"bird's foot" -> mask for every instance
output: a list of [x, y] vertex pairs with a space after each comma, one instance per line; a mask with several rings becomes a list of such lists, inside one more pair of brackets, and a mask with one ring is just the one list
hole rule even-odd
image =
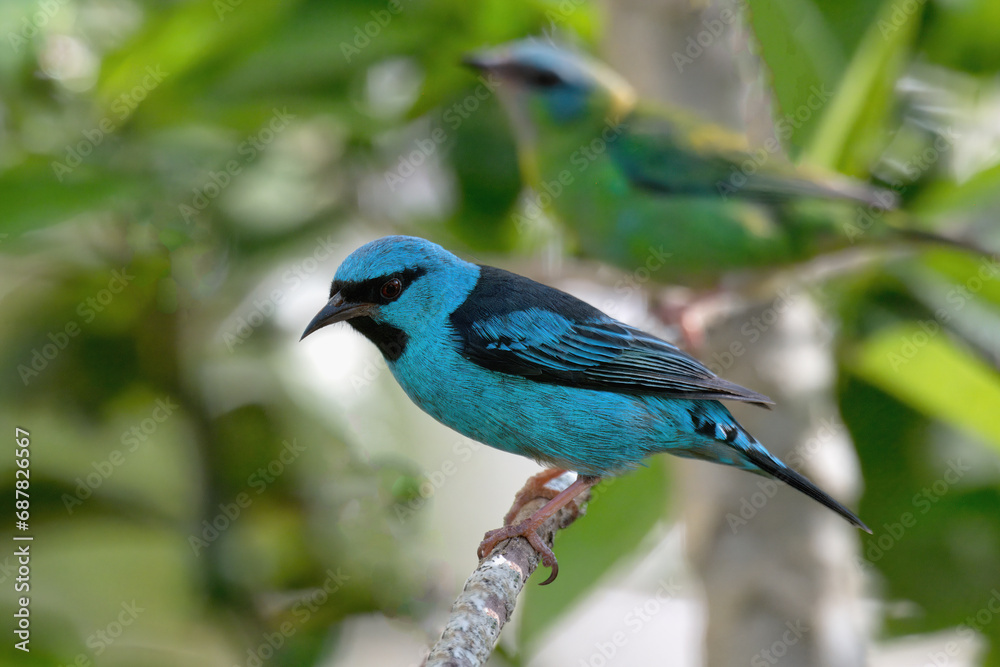
[[705, 326], [704, 319], [698, 311], [693, 309], [688, 309], [681, 315], [679, 324], [682, 338], [687, 349], [697, 353], [704, 349], [705, 343]]
[[705, 320], [703, 314], [698, 309], [699, 296], [691, 294], [685, 290], [681, 295], [671, 290], [670, 298], [660, 303], [656, 311], [663, 323], [669, 326], [676, 327], [681, 339], [679, 343], [682, 348], [692, 353], [696, 353], [702, 349], [705, 343]]
[[539, 497], [551, 500], [560, 492], [546, 485], [568, 471], [563, 469], [549, 468], [529, 478], [525, 484], [518, 492], [510, 509], [504, 518], [503, 526], [510, 526], [523, 507], [529, 502]]
[[677, 328], [681, 337], [680, 346], [691, 353], [696, 354], [703, 350], [706, 344], [706, 333], [710, 326], [728, 311], [732, 306], [730, 294], [721, 287], [694, 294], [687, 291], [672, 291], [665, 300], [661, 302], [655, 312], [663, 323]]
[[[505, 525], [501, 528], [487, 532], [477, 551], [480, 560], [486, 557], [502, 542], [515, 537], [524, 537], [541, 558], [542, 564], [552, 569], [550, 575], [541, 585], [545, 585], [554, 581], [558, 573], [558, 563], [553, 551], [537, 531], [551, 516], [570, 503], [578, 496], [600, 481], [600, 477], [581, 475], [567, 488], [550, 497], [551, 490], [543, 485], [566, 471], [559, 470], [548, 470], [531, 478], [516, 496], [514, 506], [505, 519]], [[517, 515], [527, 503], [537, 497], [551, 498], [547, 503], [524, 520], [515, 525], [511, 525]], [[574, 505], [573, 511], [578, 514], [580, 507]], [[532, 488], [537, 492], [532, 495]]]
[[550, 575], [541, 585], [546, 585], [554, 581], [558, 574], [558, 563], [554, 553], [537, 532], [538, 527], [548, 516], [543, 516], [540, 521], [536, 519], [538, 512], [516, 525], [506, 525], [500, 528], [488, 531], [478, 549], [478, 554], [481, 559], [490, 554], [500, 542], [519, 536], [524, 537], [540, 556], [542, 564], [552, 569]]

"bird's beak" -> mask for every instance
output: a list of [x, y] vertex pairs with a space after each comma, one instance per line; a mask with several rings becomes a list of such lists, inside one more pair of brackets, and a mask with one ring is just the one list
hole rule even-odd
[[495, 72], [501, 69], [504, 64], [504, 59], [491, 50], [466, 54], [462, 59], [462, 64], [472, 69], [482, 72]]
[[339, 291], [331, 297], [327, 303], [317, 314], [308, 325], [300, 339], [301, 340], [312, 333], [328, 325], [362, 316], [371, 315], [375, 307], [374, 304], [364, 303], [352, 303], [346, 301]]
[[461, 63], [465, 66], [475, 70], [484, 71], [490, 68], [489, 59], [485, 57], [486, 53], [466, 53], [462, 58]]

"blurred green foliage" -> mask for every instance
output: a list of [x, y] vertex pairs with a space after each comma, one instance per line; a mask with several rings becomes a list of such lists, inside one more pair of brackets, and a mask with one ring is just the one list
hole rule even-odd
[[[17, 664], [251, 665], [255, 655], [272, 665], [312, 665], [336, 650], [342, 620], [371, 611], [402, 620], [414, 633], [450, 599], [411, 548], [419, 528], [397, 521], [393, 508], [413, 498], [416, 473], [406, 460], [363, 457], [352, 444], [336, 407], [311, 404], [289, 378], [288, 333], [264, 307], [246, 336], [232, 322], [265, 276], [319, 254], [328, 235], [360, 225], [427, 235], [458, 252], [508, 253], [537, 247], [512, 223], [521, 187], [513, 145], [494, 97], [456, 63], [470, 49], [555, 30], [592, 48], [601, 34], [602, 13], [594, 6], [527, 0], [286, 1], [12, 0], [0, 6], [5, 31], [0, 56], [0, 241], [4, 326], [1, 330], [3, 424], [31, 431], [31, 526], [36, 535], [31, 612], [37, 633]], [[859, 513], [877, 530], [861, 547], [886, 601], [910, 601], [909, 611], [887, 615], [886, 635], [937, 631], [970, 623], [1000, 586], [999, 275], [995, 263], [941, 251], [861, 268], [828, 284], [825, 303], [839, 316], [840, 402], [859, 450], [866, 490]], [[791, 137], [790, 153], [854, 175], [890, 182], [949, 127], [968, 136], [971, 119], [996, 113], [999, 11], [995, 2], [779, 0], [750, 6], [750, 16], [781, 114], [795, 112], [817, 85], [837, 91], [825, 113], [811, 118]], [[558, 586], [528, 593], [519, 640], [529, 648], [611, 565], [636, 549], [665, 504], [666, 480], [660, 462], [609, 487], [603, 500], [556, 545], [564, 567]], [[987, 247], [1000, 248], [995, 215], [1000, 174], [994, 155], [959, 158], [954, 147], [900, 187], [909, 208], [939, 228], [969, 230]], [[991, 640], [987, 664], [1000, 664], [1000, 618], [976, 626]], [[0, 572], [4, 587], [13, 584], [10, 558]], [[0, 609], [10, 619], [16, 603], [5, 594]], [[619, 506], [645, 508], [621, 522]], [[4, 457], [0, 469], [12, 480], [13, 458]], [[125, 635], [111, 645], [99, 632]]]

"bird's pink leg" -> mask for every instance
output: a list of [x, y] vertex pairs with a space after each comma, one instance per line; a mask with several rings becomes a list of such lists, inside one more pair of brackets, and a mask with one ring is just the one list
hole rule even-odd
[[665, 324], [678, 327], [681, 337], [681, 348], [695, 354], [701, 352], [705, 346], [706, 331], [708, 324], [718, 317], [724, 301], [725, 291], [720, 288], [716, 288], [688, 296], [679, 301], [662, 303], [656, 311], [660, 318]]
[[[558, 563], [553, 551], [548, 547], [537, 533], [537, 529], [550, 517], [579, 495], [599, 482], [601, 477], [580, 475], [571, 485], [551, 499], [542, 507], [525, 520], [516, 525], [506, 525], [501, 528], [487, 532], [478, 549], [479, 558], [485, 558], [502, 541], [519, 536], [524, 537], [540, 556], [544, 565], [551, 568], [551, 574], [541, 585], [549, 584], [556, 579], [558, 572]], [[526, 490], [533, 482], [534, 477], [522, 491]], [[521, 500], [522, 493], [518, 493], [517, 500]], [[547, 471], [536, 478], [551, 472]], [[525, 504], [526, 500], [520, 504]], [[512, 516], [508, 515], [512, 521]]]
[[513, 505], [504, 518], [503, 525], [507, 526], [511, 524], [524, 505], [536, 498], [540, 497], [553, 499], [559, 492], [545, 485], [551, 481], [566, 473], [565, 469], [549, 468], [529, 478], [525, 484], [516, 494]]

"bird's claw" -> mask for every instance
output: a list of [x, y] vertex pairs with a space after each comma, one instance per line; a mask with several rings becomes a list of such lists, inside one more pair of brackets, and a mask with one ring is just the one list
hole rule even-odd
[[542, 564], [551, 569], [551, 575], [540, 585], [546, 585], [552, 583], [558, 575], [558, 563], [554, 553], [537, 533], [538, 524], [529, 518], [514, 526], [506, 525], [500, 528], [488, 531], [478, 548], [477, 552], [480, 559], [486, 558], [496, 547], [501, 542], [518, 536], [524, 537], [541, 558]]
[[[551, 469], [532, 477], [515, 498], [515, 507], [507, 516], [503, 527], [487, 532], [478, 549], [478, 555], [482, 559], [489, 555], [500, 542], [519, 536], [524, 537], [540, 557], [543, 565], [551, 568], [551, 574], [541, 585], [545, 585], [554, 581], [558, 573], [558, 563], [550, 546], [538, 535], [537, 530], [548, 519], [572, 503], [574, 499], [600, 481], [599, 476], [580, 476], [570, 485], [557, 493], [542, 507], [516, 525], [510, 525], [515, 517], [531, 499], [540, 496], [549, 497], [552, 490], [543, 485], [566, 471]], [[577, 517], [581, 512], [580, 505], [572, 505], [571, 510]]]
[[500, 534], [504, 532], [507, 527], [486, 531], [484, 537], [477, 550], [477, 555], [481, 560], [491, 553], [499, 542], [509, 538], [509, 536]]

